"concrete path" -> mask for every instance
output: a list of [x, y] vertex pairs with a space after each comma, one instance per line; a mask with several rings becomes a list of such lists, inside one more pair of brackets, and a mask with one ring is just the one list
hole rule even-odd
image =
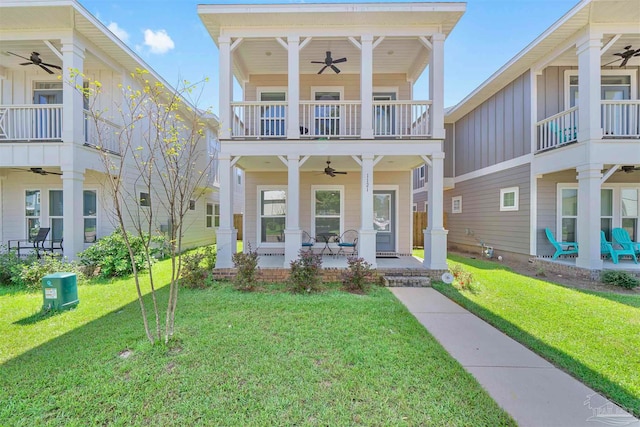
[[520, 426], [559, 426], [563, 427], [582, 426], [604, 426], [611, 425], [640, 427], [640, 422], [606, 399], [490, 325], [431, 288], [389, 288], [394, 294], [455, 359], [485, 388], [495, 401], [513, 417]]

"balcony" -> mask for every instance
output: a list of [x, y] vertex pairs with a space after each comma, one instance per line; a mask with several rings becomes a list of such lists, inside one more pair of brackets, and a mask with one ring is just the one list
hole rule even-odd
[[[361, 139], [362, 117], [362, 101], [300, 101], [298, 114], [299, 122], [299, 135], [295, 135], [292, 139]], [[429, 138], [431, 133], [429, 116], [431, 101], [373, 101], [372, 116], [373, 133], [375, 138], [399, 138], [403, 139], [418, 138]], [[239, 140], [246, 139], [288, 139], [288, 102], [231, 102], [233, 120], [231, 128], [231, 138]]]
[[[0, 143], [5, 142], [62, 142], [62, 137], [63, 108], [61, 104], [30, 105], [0, 105]], [[120, 126], [103, 118], [91, 116], [91, 112], [84, 110], [84, 144], [91, 147], [100, 148], [113, 153], [118, 153], [118, 138]]]
[[[601, 100], [601, 124], [603, 131], [603, 139], [619, 139], [640, 138], [640, 100]], [[537, 152], [559, 147], [577, 141], [578, 129], [578, 107], [574, 107], [542, 120], [536, 124], [537, 134]]]

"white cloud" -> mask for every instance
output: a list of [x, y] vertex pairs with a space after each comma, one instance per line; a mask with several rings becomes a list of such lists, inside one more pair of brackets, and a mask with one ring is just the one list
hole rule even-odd
[[121, 40], [126, 43], [128, 42], [129, 38], [129, 34], [123, 29], [115, 22], [110, 22], [107, 28], [113, 33]]
[[144, 45], [148, 46], [152, 53], [159, 54], [163, 54], [174, 48], [175, 46], [173, 41], [164, 29], [159, 30], [155, 32], [147, 28], [144, 32]]

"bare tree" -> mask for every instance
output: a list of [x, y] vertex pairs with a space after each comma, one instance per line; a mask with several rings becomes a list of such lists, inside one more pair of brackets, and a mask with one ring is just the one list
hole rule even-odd
[[[181, 270], [182, 239], [187, 226], [185, 218], [191, 204], [202, 196], [210, 181], [213, 158], [209, 150], [207, 135], [207, 120], [214, 116], [208, 111], [203, 111], [196, 108], [205, 80], [194, 85], [183, 80], [175, 90], [152, 78], [146, 70], [137, 69], [131, 76], [131, 85], [119, 85], [120, 100], [115, 102], [116, 112], [100, 107], [100, 100], [103, 95], [101, 83], [76, 72], [71, 78], [82, 76], [85, 83], [75, 85], [85, 96], [88, 106], [88, 124], [89, 142], [99, 151], [105, 173], [111, 178], [106, 180], [116, 225], [121, 228], [133, 267], [133, 273], [146, 334], [151, 343], [164, 339], [165, 344], [173, 336]], [[161, 220], [166, 221], [165, 242], [171, 261], [171, 276], [165, 318], [162, 322], [152, 267], [155, 236], [159, 234], [158, 225]], [[142, 238], [151, 290], [155, 329], [150, 326], [140, 284], [140, 273], [136, 266], [131, 240], [128, 233]], [[141, 193], [147, 195], [142, 200], [137, 195]]]

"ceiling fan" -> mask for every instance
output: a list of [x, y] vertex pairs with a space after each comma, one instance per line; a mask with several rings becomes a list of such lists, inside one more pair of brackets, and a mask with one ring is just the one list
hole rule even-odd
[[329, 176], [331, 177], [335, 177], [336, 174], [340, 174], [345, 175], [348, 173], [344, 171], [337, 171], [333, 168], [331, 166], [331, 162], [332, 161], [328, 160], [326, 161], [327, 165], [324, 169], [324, 173]]
[[16, 170], [24, 172], [31, 172], [36, 174], [43, 175], [43, 176], [51, 174], [52, 175], [63, 175], [63, 174], [59, 172], [47, 171], [40, 167], [31, 167], [30, 169], [26, 169], [14, 168]]
[[627, 173], [631, 173], [635, 171], [640, 171], [640, 167], [635, 167], [631, 165], [623, 165], [622, 167], [621, 165], [620, 171]]
[[[624, 67], [631, 58], [636, 56], [640, 56], [640, 49], [632, 49], [632, 45], [629, 45], [624, 47], [625, 50], [622, 52], [613, 53], [613, 55], [621, 57], [622, 61], [618, 67]], [[617, 59], [604, 65], [605, 67], [611, 64], [620, 60], [621, 59]]]
[[32, 52], [29, 58], [17, 54], [12, 52], [7, 52], [7, 53], [24, 59], [30, 62], [20, 63], [20, 65], [24, 66], [29, 65], [34, 65], [38, 66], [50, 74], [55, 74], [48, 67], [54, 68], [60, 70], [61, 70], [61, 67], [53, 64], [44, 63], [40, 57], [38, 52]]
[[317, 74], [322, 74], [328, 66], [337, 74], [341, 72], [339, 68], [337, 68], [334, 64], [340, 63], [347, 62], [347, 58], [345, 57], [334, 60], [331, 55], [331, 51], [326, 51], [326, 56], [324, 61], [311, 61], [311, 63], [316, 64], [324, 64], [324, 65]]

